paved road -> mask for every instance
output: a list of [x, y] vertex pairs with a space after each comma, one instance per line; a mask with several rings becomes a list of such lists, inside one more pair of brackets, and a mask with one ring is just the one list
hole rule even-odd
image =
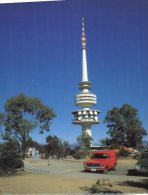
[[40, 168], [40, 170], [42, 170], [46, 168], [50, 171], [48, 173], [52, 175], [72, 176], [73, 176], [85, 178], [95, 179], [104, 178], [108, 178], [112, 180], [118, 181], [118, 180], [122, 181], [129, 180], [136, 181], [140, 181], [143, 179], [148, 179], [148, 177], [138, 176], [133, 176], [135, 175], [127, 176], [128, 170], [132, 170], [135, 168], [135, 164], [125, 163], [118, 164], [116, 168], [116, 171], [109, 171], [108, 174], [94, 173], [84, 172], [83, 169], [83, 163], [78, 161], [60, 160], [50, 160], [50, 162], [44, 161], [40, 161], [37, 163], [31, 163], [32, 166], [36, 166]]

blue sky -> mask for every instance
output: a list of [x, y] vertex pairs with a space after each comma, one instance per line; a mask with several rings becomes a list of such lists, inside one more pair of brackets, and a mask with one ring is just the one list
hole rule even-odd
[[101, 139], [107, 137], [107, 129], [103, 121], [107, 111], [115, 106], [121, 106], [125, 103], [129, 103], [139, 110], [139, 116], [145, 129], [148, 129], [148, 30], [148, 0], [66, 0], [65, 1], [53, 2], [31, 3], [7, 4], [0, 5], [0, 111], [3, 111], [4, 104], [9, 97], [14, 96], [22, 92], [29, 96], [39, 97], [44, 103], [55, 110], [57, 116], [53, 121], [50, 132], [41, 135], [36, 131], [32, 132], [33, 139], [41, 143], [45, 143], [45, 137], [49, 134], [58, 136], [63, 140], [69, 140], [70, 144], [76, 142], [76, 138], [81, 132], [81, 127], [76, 125], [72, 125], [72, 111], [79, 109], [75, 104], [75, 95], [79, 93], [78, 84], [81, 80], [81, 17], [85, 16], [85, 27], [87, 43], [88, 78], [93, 84], [92, 92], [97, 95], [98, 102], [94, 109], [98, 109], [101, 111], [100, 118], [101, 124], [92, 127], [92, 133], [95, 144]]

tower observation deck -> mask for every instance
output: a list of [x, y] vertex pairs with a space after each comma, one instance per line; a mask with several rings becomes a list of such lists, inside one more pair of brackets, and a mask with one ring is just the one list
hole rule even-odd
[[82, 44], [82, 80], [79, 84], [79, 88], [81, 91], [80, 93], [75, 96], [75, 102], [76, 106], [80, 107], [82, 109], [73, 112], [72, 114], [74, 115], [73, 124], [81, 125], [82, 127], [82, 134], [84, 133], [88, 135], [92, 138], [91, 127], [91, 126], [95, 124], [99, 124], [100, 122], [98, 118], [98, 116], [100, 112], [99, 110], [94, 110], [90, 108], [94, 106], [97, 104], [97, 96], [89, 91], [92, 87], [92, 83], [88, 80], [87, 61], [86, 54], [86, 39], [85, 34], [84, 19], [82, 16], [82, 40], [81, 38]]

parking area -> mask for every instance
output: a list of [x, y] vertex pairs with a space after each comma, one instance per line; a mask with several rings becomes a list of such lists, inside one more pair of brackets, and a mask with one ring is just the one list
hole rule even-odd
[[40, 169], [39, 173], [46, 173], [45, 169], [49, 170], [47, 172], [48, 174], [66, 176], [73, 176], [86, 178], [85, 177], [92, 179], [105, 178], [107, 178], [106, 177], [112, 180], [118, 181], [116, 180], [121, 180], [121, 181], [126, 179], [131, 180], [137, 181], [143, 179], [141, 178], [145, 178], [145, 176], [139, 176], [132, 173], [134, 173], [133, 170], [135, 169], [135, 165], [136, 161], [134, 160], [119, 160], [118, 165], [117, 163], [116, 170], [114, 171], [112, 170], [110, 171], [106, 174], [91, 172], [84, 172], [83, 163], [83, 161], [71, 160], [48, 160], [50, 161], [44, 160], [42, 160], [38, 162], [31, 162], [31, 164], [28, 160], [28, 164], [34, 168], [34, 167], [38, 168], [39, 171]]

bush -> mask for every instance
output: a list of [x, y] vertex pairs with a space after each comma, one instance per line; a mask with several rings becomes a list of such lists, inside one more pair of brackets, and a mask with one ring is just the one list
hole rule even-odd
[[73, 157], [76, 159], [82, 159], [87, 157], [88, 156], [88, 152], [81, 150], [77, 150], [76, 149], [75, 154], [73, 154]]
[[128, 157], [130, 154], [131, 153], [123, 148], [122, 147], [119, 151], [119, 156], [124, 157]]
[[12, 171], [18, 168], [20, 168], [24, 166], [23, 161], [20, 157], [19, 155], [19, 151], [20, 147], [18, 142], [14, 141], [8, 141], [10, 142], [6, 142], [0, 145], [0, 174], [4, 173], [2, 172], [7, 172], [11, 170]]

